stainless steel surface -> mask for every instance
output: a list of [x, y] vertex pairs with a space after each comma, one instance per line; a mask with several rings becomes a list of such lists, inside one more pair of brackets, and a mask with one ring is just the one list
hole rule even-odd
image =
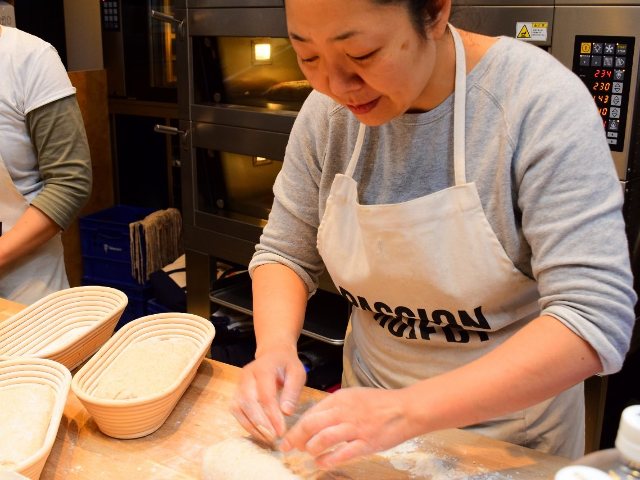
[[288, 35], [283, 8], [234, 8], [212, 9], [197, 9], [189, 10], [189, 36], [237, 36], [260, 37], [281, 37], [286, 38]]
[[555, 2], [556, 6], [570, 5], [593, 6], [591, 5], [610, 6], [610, 7], [617, 6], [629, 6], [638, 5], [638, 0], [556, 0]]
[[492, 36], [505, 36], [516, 37], [518, 22], [545, 22], [549, 25], [547, 30], [548, 36], [545, 41], [530, 41], [536, 45], [546, 47], [550, 45], [554, 19], [554, 6], [529, 6], [513, 6], [514, 1], [507, 5], [494, 5], [483, 3], [464, 2], [452, 7], [451, 23], [459, 28]]

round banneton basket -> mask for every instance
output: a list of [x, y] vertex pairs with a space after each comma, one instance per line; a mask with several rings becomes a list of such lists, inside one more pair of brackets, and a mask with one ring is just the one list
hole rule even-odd
[[47, 358], [61, 363], [71, 371], [94, 353], [110, 338], [121, 315], [128, 303], [127, 295], [117, 289], [101, 286], [83, 286], [60, 290], [43, 298], [14, 315], [0, 325], [0, 359], [10, 357], [28, 357]]
[[33, 480], [38, 480], [55, 441], [60, 422], [64, 409], [71, 382], [71, 374], [65, 366], [52, 360], [35, 358], [16, 358], [0, 360], [0, 389], [20, 385], [44, 385], [51, 388], [55, 398], [53, 407], [51, 412], [49, 425], [42, 444], [32, 455], [17, 464], [15, 471]]
[[[162, 426], [193, 379], [214, 338], [215, 330], [210, 321], [195, 315], [184, 313], [162, 313], [139, 318], [123, 326], [74, 376], [71, 387], [73, 391], [93, 417], [100, 430], [108, 436], [123, 439], [138, 438], [152, 433]], [[112, 399], [98, 398], [94, 393], [100, 385], [101, 377], [119, 356], [129, 347], [137, 343], [151, 338], [166, 339], [176, 338], [187, 339], [195, 345], [193, 356], [183, 370], [172, 379], [167, 379], [167, 386], [146, 396], [129, 399]], [[139, 369], [142, 365], [131, 365], [130, 369]]]

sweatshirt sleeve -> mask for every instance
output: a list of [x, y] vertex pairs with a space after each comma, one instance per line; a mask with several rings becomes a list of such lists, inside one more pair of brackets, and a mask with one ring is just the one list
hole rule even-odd
[[325, 268], [316, 246], [317, 230], [320, 222], [319, 189], [322, 172], [323, 147], [327, 133], [328, 116], [327, 103], [322, 100], [320, 94], [312, 92], [299, 113], [292, 129], [282, 168], [274, 184], [274, 201], [272, 209], [249, 267], [250, 274], [257, 266], [268, 263], [279, 263], [287, 266], [297, 273], [306, 284], [310, 294], [314, 293], [318, 285], [319, 277]]
[[515, 145], [514, 171], [523, 231], [532, 251], [532, 272], [538, 283], [541, 312], [556, 318], [587, 341], [598, 353], [603, 366], [603, 374], [612, 374], [620, 369], [628, 349], [633, 325], [636, 295], [633, 291], [628, 246], [622, 212], [623, 195], [599, 115], [589, 92], [578, 77], [562, 70], [549, 68], [555, 73], [545, 80], [545, 88], [530, 87], [513, 118], [520, 119], [512, 125]]

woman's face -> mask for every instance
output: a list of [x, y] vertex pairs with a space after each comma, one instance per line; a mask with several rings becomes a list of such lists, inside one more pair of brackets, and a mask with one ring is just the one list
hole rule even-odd
[[409, 110], [426, 110], [434, 106], [429, 103], [433, 94], [430, 88], [438, 62], [440, 45], [445, 30], [446, 20], [440, 21], [426, 32], [427, 39], [416, 32], [407, 9], [404, 5], [379, 5], [369, 0], [286, 0], [288, 31], [301, 68], [313, 88], [329, 96], [352, 111], [361, 122], [371, 126], [380, 125]]

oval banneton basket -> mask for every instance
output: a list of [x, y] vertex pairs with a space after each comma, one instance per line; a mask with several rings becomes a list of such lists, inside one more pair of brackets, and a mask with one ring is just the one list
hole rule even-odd
[[55, 401], [51, 412], [49, 425], [42, 444], [32, 455], [18, 463], [15, 468], [16, 472], [33, 480], [38, 480], [55, 441], [57, 433], [69, 391], [72, 377], [69, 371], [64, 365], [48, 359], [30, 358], [20, 358], [0, 360], [0, 389], [20, 385], [27, 385], [32, 384], [49, 386], [53, 391]]
[[83, 286], [64, 289], [46, 296], [12, 316], [0, 325], [0, 359], [10, 357], [26, 357], [47, 358], [61, 363], [70, 370], [74, 369], [99, 349], [111, 336], [128, 302], [126, 294], [114, 288], [101, 286]]
[[[92, 416], [103, 433], [114, 438], [125, 439], [138, 438], [152, 433], [162, 426], [193, 379], [215, 336], [215, 329], [211, 322], [201, 317], [186, 313], [169, 312], [145, 316], [128, 323], [114, 334], [100, 349], [73, 377], [71, 388]], [[167, 339], [174, 338], [188, 339], [193, 342], [196, 348], [192, 357], [186, 366], [167, 387], [145, 397], [126, 399], [108, 399], [95, 397], [94, 393], [100, 384], [101, 376], [115, 360], [122, 353], [130, 346], [151, 338]], [[131, 369], [138, 369], [141, 365], [131, 365]]]

